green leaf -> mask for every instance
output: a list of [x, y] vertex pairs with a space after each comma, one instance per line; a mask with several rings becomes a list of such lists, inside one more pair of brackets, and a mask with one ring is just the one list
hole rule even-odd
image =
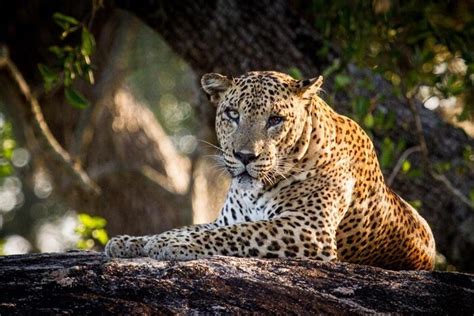
[[8, 163], [4, 163], [6, 164], [0, 164], [0, 177], [5, 177], [11, 175], [13, 172], [13, 167]]
[[107, 222], [104, 218], [100, 217], [96, 217], [98, 216], [94, 217], [93, 216], [94, 223], [94, 227], [97, 228], [103, 228], [105, 227]]
[[303, 76], [300, 70], [296, 67], [290, 67], [287, 72], [292, 77], [297, 80], [299, 80], [303, 79]]
[[422, 201], [420, 200], [411, 200], [413, 201], [408, 201], [409, 204], [416, 209], [420, 209], [422, 206]]
[[65, 51], [64, 53], [64, 48], [62, 48], [58, 46], [51, 46], [47, 49], [51, 52], [59, 59], [61, 59], [64, 57]]
[[72, 67], [73, 65], [73, 71], [78, 74], [78, 76], [82, 77], [83, 75], [83, 71], [82, 64], [81, 62], [76, 60], [73, 64]]
[[386, 116], [384, 127], [385, 130], [390, 130], [395, 127], [396, 123], [396, 116], [394, 111], [393, 110], [389, 110], [388, 114]]
[[91, 216], [85, 213], [82, 213], [78, 215], [79, 222], [86, 227], [93, 227], [93, 221]]
[[70, 87], [72, 84], [75, 78], [75, 74], [72, 69], [68, 68], [64, 68], [64, 86], [66, 87]]
[[396, 152], [401, 153], [404, 149], [405, 151], [406, 145], [406, 141], [404, 139], [400, 139], [400, 141], [399, 139], [396, 145]]
[[47, 92], [51, 90], [55, 83], [57, 83], [59, 79], [59, 75], [50, 68], [43, 64], [38, 64], [38, 68], [41, 74], [44, 84], [45, 88]]
[[79, 25], [79, 21], [74, 18], [75, 17], [68, 16], [64, 14], [57, 12], [53, 14], [53, 18], [56, 24], [57, 24], [62, 28], [65, 30], [67, 30], [69, 29], [71, 25]]
[[65, 97], [67, 102], [72, 106], [76, 108], [81, 109], [87, 108], [90, 104], [88, 100], [79, 92], [73, 88], [69, 87], [70, 88], [65, 88]]
[[405, 174], [406, 173], [411, 169], [411, 165], [410, 161], [406, 160], [404, 160], [402, 164], [402, 170]]
[[374, 125], [374, 117], [370, 112], [369, 115], [368, 113], [364, 119], [364, 124], [367, 128], [371, 129]]
[[81, 51], [84, 56], [89, 56], [93, 53], [95, 46], [95, 41], [93, 35], [86, 29], [88, 28], [83, 27], [82, 29], [81, 38], [82, 41], [81, 46]]
[[349, 76], [342, 74], [338, 74], [337, 76], [336, 74], [334, 81], [335, 79], [335, 85], [336, 89], [340, 89], [345, 87], [346, 86], [351, 82], [351, 78]]
[[[324, 76], [322, 77], [328, 77], [338, 70], [341, 66], [341, 63], [339, 58], [336, 58], [329, 67], [324, 70], [322, 75]], [[326, 56], [327, 55], [327, 51], [326, 53], [322, 56]], [[328, 46], [327, 46], [328, 48], [330, 47]]]
[[381, 154], [380, 163], [382, 168], [384, 169], [388, 168], [393, 165], [394, 159], [394, 150], [395, 146], [393, 142], [390, 138], [386, 137], [383, 141], [381, 150]]
[[471, 189], [469, 195], [472, 205], [474, 205], [474, 189]]
[[107, 222], [104, 218], [97, 216], [89, 216], [91, 215], [84, 213], [82, 213], [78, 215], [79, 222], [87, 228], [94, 229], [100, 229], [105, 227]]
[[445, 173], [449, 171], [452, 167], [452, 166], [451, 162], [447, 161], [443, 162], [438, 162], [433, 165], [435, 170], [439, 173]]
[[97, 247], [98, 244], [104, 246], [107, 242], [109, 238], [105, 228], [107, 222], [104, 218], [97, 216], [91, 216], [85, 213], [79, 213], [78, 216], [79, 225], [75, 229], [76, 234], [81, 238], [78, 242], [77, 247], [81, 249], [92, 249]]
[[455, 96], [465, 91], [465, 87], [462, 81], [460, 80], [456, 80], [452, 82], [451, 83], [447, 88], [449, 95], [453, 95]]
[[95, 244], [93, 239], [88, 239], [84, 240], [79, 240], [76, 246], [77, 246], [78, 249], [89, 250], [93, 249], [93, 248]]
[[419, 178], [423, 175], [423, 171], [421, 169], [415, 168], [411, 168], [411, 169], [408, 173], [407, 171], [407, 176], [410, 178]]
[[15, 149], [16, 145], [16, 144], [15, 140], [11, 139], [4, 139], [0, 148], [2, 149], [2, 153], [1, 154], [5, 157], [11, 160], [11, 159], [13, 155], [13, 150]]
[[108, 236], [107, 232], [103, 229], [97, 229], [92, 232], [92, 237], [99, 241], [101, 243], [99, 244], [105, 245], [109, 239]]
[[360, 122], [368, 113], [367, 114], [370, 104], [370, 102], [368, 98], [364, 97], [357, 97], [353, 103], [353, 107], [355, 114], [356, 119]]

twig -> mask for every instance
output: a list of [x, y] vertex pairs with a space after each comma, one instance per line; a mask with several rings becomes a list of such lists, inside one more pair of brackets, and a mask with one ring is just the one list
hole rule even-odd
[[421, 150], [420, 146], [414, 146], [404, 151], [398, 160], [387, 181], [387, 185], [391, 186], [402, 166], [404, 161], [408, 158], [408, 156], [416, 152], [422, 151]]
[[425, 137], [423, 133], [423, 128], [420, 116], [417, 108], [413, 101], [413, 98], [405, 96], [406, 99], [415, 120], [415, 125], [423, 160], [424, 160], [426, 168], [431, 176], [436, 180], [444, 184], [450, 193], [459, 198], [461, 202], [474, 209], [474, 203], [459, 190], [454, 186], [446, 176], [435, 171], [432, 166], [426, 141]]
[[474, 208], [474, 207], [472, 203], [469, 198], [468, 198], [459, 190], [455, 187], [454, 186], [445, 175], [437, 173], [433, 171], [429, 172], [431, 173], [432, 177], [438, 181], [442, 182], [448, 189], [452, 194], [459, 198], [462, 202], [466, 204], [472, 208]]
[[20, 72], [8, 56], [8, 49], [4, 46], [0, 46], [0, 68], [6, 68], [26, 100], [30, 105], [32, 113], [33, 122], [38, 132], [39, 137], [44, 141], [54, 159], [60, 161], [65, 168], [72, 176], [75, 182], [79, 184], [81, 188], [90, 193], [98, 195], [101, 191], [99, 187], [95, 182], [91, 180], [78, 161], [74, 161], [66, 150], [57, 141], [47, 125], [42, 112], [38, 101], [32, 94], [28, 85]]

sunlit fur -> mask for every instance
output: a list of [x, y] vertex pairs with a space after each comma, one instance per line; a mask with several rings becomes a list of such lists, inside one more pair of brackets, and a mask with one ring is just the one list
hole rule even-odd
[[144, 255], [161, 260], [188, 260], [218, 255], [270, 258], [308, 258], [326, 261], [337, 260], [392, 269], [433, 269], [435, 254], [435, 242], [428, 223], [412, 207], [385, 184], [372, 140], [356, 122], [336, 112], [318, 95], [322, 82], [322, 77], [299, 81], [277, 72], [252, 72], [234, 79], [215, 73], [205, 74], [201, 80], [202, 87], [217, 108], [216, 127], [219, 143], [216, 168], [225, 168], [234, 176], [218, 218], [214, 222], [175, 229], [158, 235], [138, 237], [121, 236], [113, 238], [106, 246], [106, 254], [111, 257], [132, 257]]
[[[286, 176], [293, 166], [292, 159], [296, 153], [294, 149], [298, 143], [303, 132], [304, 124], [296, 124], [297, 121], [305, 122], [309, 114], [305, 107], [308, 103], [299, 92], [302, 83], [285, 74], [273, 72], [253, 72], [237, 78], [232, 79], [232, 85], [221, 97], [217, 105], [216, 128], [217, 134], [225, 164], [232, 177], [239, 177], [245, 170], [252, 179], [243, 182], [255, 185], [255, 180], [266, 186], [270, 186]], [[242, 151], [253, 153], [259, 158], [245, 166], [233, 153]], [[284, 118], [280, 124], [271, 127], [267, 124], [269, 117], [276, 115]], [[226, 115], [228, 108], [239, 112], [239, 119], [236, 123]], [[261, 94], [262, 90], [266, 90], [266, 94]]]

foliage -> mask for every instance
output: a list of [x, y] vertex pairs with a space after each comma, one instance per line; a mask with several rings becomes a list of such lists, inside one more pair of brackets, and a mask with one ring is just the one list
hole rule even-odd
[[[322, 32], [326, 44], [320, 49], [319, 54], [326, 55], [331, 45], [335, 44], [339, 46], [343, 60], [338, 63], [343, 64], [352, 62], [379, 72], [393, 84], [399, 93], [408, 96], [413, 96], [421, 85], [429, 87], [431, 95], [443, 98], [454, 96], [464, 99], [464, 109], [459, 119], [465, 119], [474, 114], [474, 53], [472, 49], [474, 34], [474, 13], [470, 1], [427, 1], [422, 4], [418, 1], [377, 0], [371, 1], [358, 0], [349, 2], [345, 1], [333, 1], [330, 6], [326, 1], [314, 0], [312, 6], [315, 27]], [[339, 75], [336, 79], [336, 87], [350, 81], [346, 77]]]
[[286, 72], [295, 79], [299, 80], [303, 79], [303, 76], [300, 70], [296, 67], [290, 67]]
[[446, 271], [453, 272], [457, 270], [456, 267], [448, 263], [448, 262], [445, 256], [439, 253], [437, 253], [435, 259], [435, 266], [434, 270], [441, 271]]
[[0, 112], [0, 180], [5, 177], [10, 176], [13, 172], [13, 167], [11, 161], [15, 147], [16, 147], [16, 143], [13, 137], [12, 126], [10, 122], [4, 120], [2, 115]]
[[380, 158], [379, 158], [382, 169], [388, 169], [392, 167], [395, 163], [398, 156], [402, 153], [406, 146], [404, 141], [400, 140], [396, 143], [391, 139], [388, 136], [383, 139], [382, 145]]
[[[13, 137], [12, 127], [11, 122], [5, 121], [4, 117], [2, 113], [0, 113], [0, 185], [5, 178], [13, 174], [14, 169], [13, 168], [11, 160], [12, 160], [13, 152], [16, 146], [16, 143]], [[3, 248], [5, 241], [3, 238], [0, 238], [0, 256], [4, 254]], [[3, 219], [0, 213], [0, 230], [3, 225]]]
[[61, 46], [53, 46], [49, 47], [49, 51], [55, 55], [55, 64], [51, 66], [47, 66], [43, 64], [38, 64], [38, 68], [42, 76], [46, 92], [50, 91], [54, 88], [62, 84], [64, 85], [64, 93], [66, 101], [72, 106], [76, 108], [82, 109], [89, 106], [89, 101], [78, 91], [71, 86], [77, 78], [81, 78], [90, 84], [94, 84], [93, 68], [91, 62], [91, 57], [94, 52], [96, 46], [94, 37], [83, 22], [81, 23], [73, 17], [68, 16], [61, 13], [55, 13], [53, 16], [54, 22], [60, 27], [62, 32], [60, 36], [61, 41], [70, 40], [72, 43], [66, 43]]
[[[316, 28], [322, 33], [324, 44], [317, 54], [326, 55], [334, 44], [340, 52], [339, 57], [322, 74], [334, 77], [334, 91], [347, 91], [347, 85], [357, 85], [356, 91], [374, 92], [373, 83], [361, 78], [354, 82], [344, 66], [352, 62], [364, 68], [370, 68], [379, 73], [393, 84], [394, 92], [408, 99], [416, 96], [425, 101], [432, 97], [437, 99], [439, 104], [444, 101], [453, 100], [463, 105], [463, 109], [458, 119], [474, 119], [474, 54], [472, 50], [474, 31], [474, 12], [469, 1], [461, 1], [442, 2], [428, 1], [421, 4], [417, 1], [379, 0], [369, 1], [358, 0], [350, 2], [334, 0], [329, 6], [326, 1], [314, 0], [309, 4], [308, 10]], [[395, 127], [395, 114], [382, 110], [376, 105], [381, 101], [379, 92], [372, 100], [364, 94], [355, 94], [351, 96], [352, 117], [370, 134], [376, 134], [384, 139], [380, 149], [381, 167], [386, 171], [390, 170], [406, 148], [405, 142], [395, 140], [386, 135], [392, 134]], [[421, 175], [421, 169], [413, 168], [409, 160], [402, 161], [401, 173], [414, 178]], [[446, 162], [433, 166], [437, 172], [444, 173], [452, 169], [450, 163]], [[460, 165], [458, 172], [465, 168]], [[467, 165], [470, 160], [464, 159]]]
[[105, 219], [101, 217], [95, 216], [91, 216], [82, 212], [78, 217], [79, 225], [75, 228], [76, 233], [80, 236], [80, 240], [78, 241], [77, 246], [80, 249], [88, 250], [104, 246], [107, 242], [109, 238], [107, 233], [105, 227], [107, 223]]
[[410, 205], [416, 209], [420, 209], [422, 206], [423, 205], [421, 200], [411, 200], [413, 201], [408, 201]]

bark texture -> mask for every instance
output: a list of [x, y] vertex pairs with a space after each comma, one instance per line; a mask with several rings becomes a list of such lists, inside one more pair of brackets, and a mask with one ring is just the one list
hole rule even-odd
[[100, 253], [73, 252], [62, 254], [21, 255], [0, 258], [0, 314], [140, 314], [212, 314], [233, 313], [284, 314], [336, 314], [399, 313], [472, 314], [474, 310], [474, 275], [442, 272], [397, 272], [364, 266], [303, 260], [270, 260], [223, 257], [185, 262], [162, 262], [151, 259], [120, 259], [108, 260]]

